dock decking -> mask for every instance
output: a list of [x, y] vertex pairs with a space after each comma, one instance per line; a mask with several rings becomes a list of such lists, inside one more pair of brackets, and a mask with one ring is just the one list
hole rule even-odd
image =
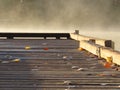
[[120, 73], [110, 68], [104, 68], [104, 66], [99, 62], [105, 60], [99, 60], [97, 57], [90, 53], [86, 51], [80, 51], [77, 49], [79, 45], [78, 41], [66, 39], [67, 40], [62, 40], [54, 39], [56, 40], [51, 40], [43, 39], [45, 40], [33, 39], [29, 40], [19, 39], [20, 40], [12, 39], [2, 39], [4, 40], [0, 40], [0, 90], [120, 90]]

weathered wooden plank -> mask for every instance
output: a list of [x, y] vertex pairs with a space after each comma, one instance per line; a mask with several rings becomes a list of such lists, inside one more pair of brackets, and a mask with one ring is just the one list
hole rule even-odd
[[[0, 69], [0, 89], [3, 90], [64, 90], [70, 88], [70, 90], [119, 90], [120, 78], [120, 73], [109, 68], [104, 68], [99, 62], [97, 57], [85, 51], [81, 51], [81, 52], [77, 50], [78, 42], [77, 42], [73, 40], [0, 40]], [[28, 44], [32, 47], [34, 47], [29, 50], [25, 50], [23, 45], [28, 45]], [[64, 84], [64, 81], [66, 81], [69, 80], [74, 84], [70, 85]], [[19, 58], [21, 62], [10, 62], [15, 58]], [[52, 49], [46, 50], [41, 49], [43, 48], [45, 43], [48, 43], [44, 46], [46, 46]], [[8, 63], [4, 63], [5, 59], [9, 62]], [[76, 70], [80, 68], [84, 69], [79, 71]], [[79, 68], [73, 68], [73, 66], [77, 66]], [[10, 59], [9, 56], [13, 56]]]

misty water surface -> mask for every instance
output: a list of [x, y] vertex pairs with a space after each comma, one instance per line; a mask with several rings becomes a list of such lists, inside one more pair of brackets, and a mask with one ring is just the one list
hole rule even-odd
[[106, 39], [110, 39], [114, 41], [117, 50], [120, 50], [119, 45], [120, 47], [120, 40], [119, 42], [120, 36], [120, 29], [120, 0], [0, 0], [0, 32], [38, 32], [36, 33], [45, 32], [47, 33], [52, 32], [70, 32], [70, 33], [77, 29], [80, 30], [80, 33], [86, 35], [98, 37]]

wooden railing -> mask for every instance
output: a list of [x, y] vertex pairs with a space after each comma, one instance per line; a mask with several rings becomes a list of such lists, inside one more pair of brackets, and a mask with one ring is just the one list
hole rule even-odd
[[70, 36], [70, 34], [68, 33], [0, 33], [0, 37], [6, 37], [8, 39], [14, 39], [16, 37], [43, 37], [41, 38], [46, 39], [52, 37], [57, 39], [61, 39], [63, 37], [67, 39], [71, 39]]
[[[74, 33], [71, 33], [70, 35], [72, 39], [74, 39], [80, 41], [79, 48], [82, 48], [96, 55], [100, 58], [104, 58], [105, 59], [108, 61], [112, 61], [112, 63], [119, 65], [120, 65], [120, 52], [115, 50], [114, 49], [114, 42], [110, 40], [100, 39], [92, 37], [90, 37]], [[110, 60], [107, 59], [112, 59]]]

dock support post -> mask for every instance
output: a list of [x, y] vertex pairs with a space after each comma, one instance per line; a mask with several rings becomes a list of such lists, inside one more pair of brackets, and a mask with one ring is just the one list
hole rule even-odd
[[101, 47], [98, 47], [96, 51], [96, 53], [99, 59], [101, 58]]
[[10, 36], [11, 37], [7, 37], [7, 39], [14, 39], [14, 37]]
[[79, 34], [79, 30], [75, 30], [74, 34], [75, 32], [75, 34]]
[[45, 40], [47, 37], [44, 37]]
[[60, 39], [60, 37], [56, 37], [56, 39]]

